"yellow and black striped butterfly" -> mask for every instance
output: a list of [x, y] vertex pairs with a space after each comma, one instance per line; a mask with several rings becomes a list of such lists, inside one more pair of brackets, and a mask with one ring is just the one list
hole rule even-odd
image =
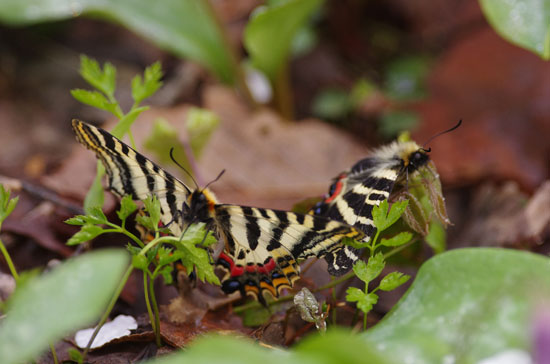
[[276, 210], [217, 203], [214, 194], [206, 188], [193, 190], [148, 159], [106, 131], [78, 120], [73, 120], [72, 125], [78, 141], [96, 154], [103, 163], [109, 177], [110, 189], [119, 196], [130, 195], [137, 200], [143, 200], [150, 196], [156, 196], [161, 205], [161, 220], [176, 236], [181, 234], [189, 224], [202, 222], [222, 240], [225, 246], [216, 264], [225, 270], [225, 275], [222, 279], [222, 290], [228, 294], [239, 290], [243, 296], [250, 295], [264, 302], [264, 293], [277, 297], [283, 288], [291, 288], [299, 276], [300, 268], [297, 262], [311, 257], [323, 258], [329, 263], [329, 272], [339, 274], [348, 271], [357, 257], [349, 254], [350, 250], [341, 241], [345, 238], [363, 240], [364, 233], [348, 224], [322, 217]]
[[[375, 149], [370, 156], [357, 162], [351, 169], [342, 173], [335, 178], [323, 200], [314, 206], [308, 213], [318, 216], [322, 216], [346, 223], [359, 229], [364, 233], [363, 241], [367, 242], [377, 231], [372, 218], [372, 209], [383, 201], [389, 198], [395, 186], [408, 183], [409, 177], [416, 172], [425, 167], [437, 182], [439, 186], [439, 177], [428, 155], [431, 149], [425, 149], [413, 141], [395, 141], [387, 145]], [[431, 190], [430, 197], [438, 219], [445, 225], [450, 223], [447, 217], [443, 197]], [[461, 125], [462, 119], [457, 124], [449, 129], [432, 136], [425, 144], [439, 136], [457, 129]], [[358, 255], [358, 250], [346, 245], [347, 255]], [[433, 202], [439, 199], [437, 203]]]
[[[372, 218], [372, 207], [379, 205], [383, 200], [388, 199], [395, 185], [405, 181], [415, 172], [430, 162], [428, 151], [412, 141], [402, 142], [396, 141], [373, 151], [370, 156], [357, 162], [351, 169], [338, 175], [333, 181], [325, 198], [313, 207], [310, 213], [318, 216], [322, 216], [349, 224], [356, 227], [365, 233], [362, 241], [368, 241], [377, 231]], [[348, 246], [349, 254], [358, 254], [357, 250]]]

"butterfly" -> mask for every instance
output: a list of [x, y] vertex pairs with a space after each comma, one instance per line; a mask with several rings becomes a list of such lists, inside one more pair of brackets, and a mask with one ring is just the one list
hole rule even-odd
[[[364, 232], [363, 241], [368, 241], [377, 231], [372, 218], [372, 209], [390, 196], [395, 185], [408, 181], [409, 176], [430, 162], [428, 151], [412, 141], [402, 142], [396, 141], [372, 151], [370, 156], [357, 162], [347, 171], [341, 173], [333, 181], [326, 196], [311, 209], [310, 213], [317, 216], [324, 216], [335, 220], [344, 222], [357, 228]], [[358, 254], [357, 250], [348, 246], [349, 254]]]
[[277, 298], [283, 289], [290, 288], [299, 277], [300, 269], [298, 262], [312, 257], [323, 258], [329, 263], [329, 273], [340, 274], [350, 270], [356, 258], [342, 242], [345, 238], [360, 240], [365, 236], [362, 231], [347, 224], [324, 217], [269, 209], [218, 203], [213, 193], [207, 188], [193, 190], [185, 184], [114, 136], [102, 129], [78, 120], [72, 120], [72, 126], [78, 141], [96, 154], [97, 158], [102, 161], [109, 178], [109, 185], [112, 192], [119, 196], [130, 195], [136, 200], [142, 200], [154, 195], [159, 200], [161, 211], [161, 221], [175, 236], [179, 236], [191, 223], [205, 223], [207, 230], [213, 231], [224, 244], [224, 249], [216, 263], [225, 273], [222, 279], [222, 290], [226, 293], [240, 292], [243, 297], [249, 295], [265, 303], [265, 296], [270, 295]]
[[[407, 184], [411, 175], [425, 167], [433, 176], [439, 186], [439, 177], [432, 164], [428, 154], [432, 150], [419, 146], [415, 141], [396, 141], [373, 150], [370, 156], [357, 162], [347, 171], [341, 173], [333, 181], [326, 196], [308, 212], [316, 216], [323, 216], [349, 224], [361, 230], [365, 234], [362, 241], [366, 242], [377, 232], [372, 217], [372, 209], [383, 201], [389, 198], [396, 185], [402, 186]], [[429, 193], [437, 218], [445, 225], [450, 223], [446, 214], [443, 197], [431, 185]], [[457, 124], [449, 129], [432, 136], [425, 144], [439, 136], [457, 129], [461, 125], [462, 119]], [[347, 255], [358, 255], [358, 250], [346, 245]]]

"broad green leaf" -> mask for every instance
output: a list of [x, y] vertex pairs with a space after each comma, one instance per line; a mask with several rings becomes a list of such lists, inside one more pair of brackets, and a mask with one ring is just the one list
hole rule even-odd
[[404, 200], [402, 201], [397, 201], [392, 204], [391, 208], [388, 213], [387, 219], [385, 222], [385, 228], [382, 228], [382, 230], [394, 224], [401, 216], [405, 210], [408, 204], [408, 200]]
[[290, 0], [277, 3], [257, 9], [246, 27], [244, 37], [244, 44], [251, 58], [252, 63], [255, 68], [264, 72], [272, 82], [284, 67], [289, 58], [293, 39], [299, 30], [303, 27], [314, 12], [319, 9], [322, 4], [323, 0]]
[[381, 241], [381, 245], [391, 247], [395, 247], [403, 245], [407, 243], [411, 240], [413, 235], [409, 232], [402, 232], [398, 234], [389, 239], [382, 239]]
[[202, 0], [164, 0], [152, 6], [151, 2], [147, 0], [83, 0], [76, 2], [72, 0], [2, 0], [0, 4], [0, 20], [6, 24], [20, 26], [65, 19], [69, 19], [82, 15], [90, 15], [96, 18], [102, 18], [122, 25], [150, 40], [160, 47], [182, 57], [187, 57], [203, 65], [214, 73], [223, 81], [227, 83], [234, 83], [236, 72], [222, 35], [216, 21], [212, 16], [210, 6]]
[[92, 224], [104, 224], [108, 222], [108, 221], [105, 215], [101, 209], [102, 208], [96, 207], [91, 207], [88, 212], [87, 219], [88, 217], [88, 222]]
[[[206, 247], [217, 242], [217, 240], [210, 231], [207, 236], [205, 236], [206, 232], [204, 228], [204, 224], [193, 224], [187, 228], [186, 232], [181, 241], [176, 244], [177, 249], [182, 252], [181, 262], [186, 268], [188, 272], [192, 271], [194, 267], [196, 267], [197, 277], [202, 280], [206, 280], [207, 282], [220, 285], [219, 280], [214, 272], [214, 268], [211, 261], [211, 257], [204, 247]], [[198, 247], [199, 243], [201, 247]]]
[[389, 203], [388, 203], [387, 199], [381, 202], [378, 206], [374, 206], [372, 210], [373, 221], [376, 227], [380, 230], [384, 230], [385, 220], [386, 222], [389, 207]]
[[81, 230], [76, 233], [67, 241], [67, 245], [72, 246], [70, 245], [75, 245], [92, 240], [103, 232], [104, 230], [103, 228], [95, 225], [86, 224], [82, 226]]
[[137, 206], [133, 200], [131, 195], [125, 195], [121, 200], [120, 204], [120, 208], [117, 212], [119, 219], [123, 221], [127, 219], [131, 214], [137, 210]]
[[380, 275], [385, 266], [384, 255], [380, 252], [379, 252], [368, 260], [365, 280], [361, 279], [366, 283], [371, 281]]
[[117, 285], [128, 263], [128, 254], [120, 250], [103, 250], [88, 253], [64, 262], [50, 272], [33, 279], [16, 291], [8, 303], [9, 307], [6, 316], [0, 323], [0, 356], [3, 364], [13, 364], [31, 361], [47, 350], [50, 343], [54, 343], [77, 329], [93, 323], [104, 310]]
[[163, 74], [160, 62], [158, 61], [153, 64], [145, 69], [143, 78], [139, 75], [135, 76], [132, 81], [132, 96], [136, 105], [140, 103], [145, 99], [149, 97], [157, 91], [162, 85], [161, 79]]
[[266, 364], [332, 364], [349, 363], [388, 364], [393, 363], [380, 355], [375, 345], [368, 344], [358, 335], [342, 330], [333, 329], [322, 335], [310, 334], [290, 350], [285, 350], [277, 348], [268, 349], [248, 339], [228, 335], [222, 336], [212, 335], [197, 339], [185, 350], [146, 362], [146, 364], [170, 364], [193, 363], [200, 364], [204, 363], [213, 364], [255, 364], [259, 363]]
[[80, 102], [93, 107], [107, 111], [115, 115], [118, 105], [115, 103], [109, 102], [104, 95], [97, 91], [92, 91], [81, 89], [74, 89], [70, 91], [73, 97]]
[[400, 272], [392, 272], [384, 277], [381, 281], [379, 287], [381, 290], [386, 291], [390, 291], [398, 287], [406, 282], [410, 279], [410, 276], [402, 273]]
[[550, 2], [543, 0], [502, 0], [498, 1], [488, 0], [480, 0], [480, 4], [483, 12], [488, 21], [492, 26], [503, 38], [516, 45], [531, 51], [537, 54], [541, 57], [546, 60], [550, 59]]
[[451, 358], [457, 363], [477, 363], [504, 350], [517, 349], [528, 352], [532, 350], [532, 324], [535, 319], [537, 303], [550, 301], [550, 258], [541, 255], [505, 249], [470, 248], [453, 250], [433, 257], [421, 267], [410, 289], [386, 317], [373, 328], [364, 334], [365, 340], [379, 346], [388, 358], [398, 363], [425, 364], [442, 363]]

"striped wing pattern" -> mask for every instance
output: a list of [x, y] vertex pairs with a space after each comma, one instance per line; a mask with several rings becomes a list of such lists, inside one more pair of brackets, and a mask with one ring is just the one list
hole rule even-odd
[[168, 226], [174, 235], [181, 234], [183, 223], [180, 211], [190, 192], [185, 184], [127, 145], [106, 131], [78, 120], [73, 120], [72, 125], [78, 141], [87, 148], [93, 151], [102, 162], [108, 175], [110, 188], [114, 193], [121, 197], [125, 195], [132, 195], [134, 200], [142, 200], [154, 195], [158, 198], [161, 208], [161, 221]]
[[[217, 264], [226, 271], [222, 288], [227, 294], [239, 290], [243, 295], [249, 294], [262, 300], [266, 292], [277, 298], [283, 288], [290, 288], [299, 275], [300, 269], [297, 262], [312, 257], [328, 259], [331, 268], [330, 259], [345, 247], [340, 241], [346, 237], [353, 239], [361, 239], [363, 235], [360, 231], [342, 223], [324, 218], [290, 212], [232, 205], [216, 205], [216, 211], [218, 230], [226, 245], [226, 252], [233, 260], [222, 254]], [[350, 265], [338, 267], [337, 272], [351, 270]]]
[[134, 199], [144, 199], [150, 196], [157, 196], [161, 205], [162, 223], [168, 226], [174, 235], [180, 235], [184, 227], [191, 222], [205, 222], [225, 244], [225, 249], [220, 255], [217, 265], [226, 271], [221, 288], [227, 293], [238, 291], [244, 296], [250, 295], [265, 303], [265, 295], [278, 296], [283, 288], [291, 288], [299, 276], [300, 269], [298, 262], [310, 257], [325, 258], [329, 264], [329, 272], [334, 275], [342, 274], [350, 269], [357, 256], [340, 242], [345, 237], [358, 240], [363, 238], [363, 232], [347, 224], [322, 217], [281, 211], [233, 205], [217, 204], [209, 189], [190, 191], [186, 185], [106, 131], [77, 120], [73, 120], [73, 128], [79, 142], [94, 152], [103, 163], [109, 177], [110, 189], [119, 196], [132, 195]]

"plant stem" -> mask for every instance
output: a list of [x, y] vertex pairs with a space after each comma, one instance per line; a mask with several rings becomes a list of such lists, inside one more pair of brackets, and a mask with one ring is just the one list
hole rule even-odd
[[293, 95], [290, 83], [289, 70], [288, 63], [284, 63], [273, 81], [274, 97], [275, 107], [282, 117], [288, 120], [292, 120], [294, 116]]
[[154, 319], [153, 312], [151, 308], [149, 296], [149, 291], [148, 286], [149, 288], [148, 279], [148, 274], [147, 270], [143, 270], [143, 282], [144, 296], [147, 310], [152, 328], [155, 333], [155, 335], [157, 331], [155, 326], [156, 322]]
[[58, 364], [58, 360], [55, 348], [53, 344], [49, 344], [53, 359], [54, 363], [54, 364]]
[[102, 326], [104, 325], [107, 320], [127, 281], [134, 268], [132, 264], [130, 264], [122, 278], [105, 311], [93, 333], [82, 355], [84, 362], [92, 344]]
[[9, 268], [11, 274], [14, 278], [17, 285], [18, 279], [19, 281], [19, 276], [16, 270], [12, 260], [4, 244], [0, 238], [0, 250], [2, 253], [4, 257]]
[[149, 281], [149, 290], [153, 307], [156, 331], [155, 330], [156, 342], [158, 348], [162, 345], [160, 334], [160, 318], [158, 306], [155, 295], [154, 286], [154, 280], [152, 277]]

